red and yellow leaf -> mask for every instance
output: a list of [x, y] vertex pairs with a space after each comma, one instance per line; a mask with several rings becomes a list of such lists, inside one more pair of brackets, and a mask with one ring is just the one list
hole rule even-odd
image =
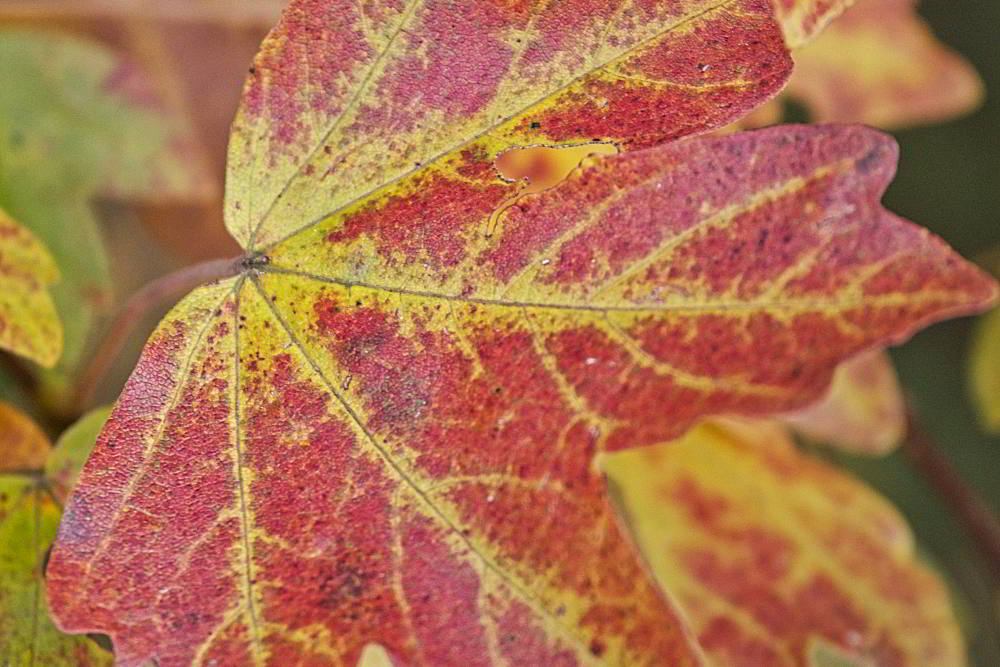
[[795, 49], [802, 47], [814, 38], [833, 20], [853, 4], [857, 0], [773, 0], [775, 12], [779, 19], [789, 47]]
[[[894, 169], [896, 147], [883, 135], [858, 127], [793, 127], [723, 138], [669, 140], [714, 129], [770, 97], [785, 79], [790, 65], [780, 31], [765, 0], [634, 3], [370, 3], [294, 1], [253, 65], [231, 142], [226, 225], [248, 252], [236, 276], [192, 292], [154, 332], [72, 495], [48, 571], [50, 600], [64, 629], [109, 633], [122, 664], [348, 664], [385, 657], [415, 665], [544, 664], [697, 664], [701, 652], [670, 604], [646, 575], [615, 519], [595, 455], [678, 436], [701, 416], [719, 411], [753, 414], [798, 408], [819, 397], [839, 361], [870, 347], [899, 341], [929, 321], [984, 308], [995, 299], [995, 284], [934, 237], [884, 211], [878, 201]], [[587, 160], [553, 188], [498, 174], [494, 160], [512, 147], [614, 143], [623, 154]]]
[[26, 357], [44, 366], [52, 367], [61, 355], [63, 344], [63, 331], [48, 288], [58, 280], [59, 272], [49, 252], [35, 236], [0, 209], [0, 350], [7, 350]]
[[906, 411], [901, 389], [889, 356], [881, 351], [872, 351], [845, 362], [837, 370], [826, 396], [819, 402], [784, 418], [785, 422], [810, 439], [855, 453], [871, 455], [885, 455], [892, 451], [901, 441], [906, 429]]
[[[395, 658], [414, 664], [574, 663], [686, 664], [698, 653], [668, 604], [648, 581], [615, 522], [594, 455], [675, 437], [705, 413], [784, 411], [818, 398], [839, 361], [873, 345], [903, 339], [919, 324], [981, 307], [994, 299], [994, 284], [929, 234], [889, 214], [877, 203], [896, 161], [892, 140], [864, 127], [789, 127], [721, 138], [701, 138], [588, 162], [557, 187], [522, 199], [502, 216], [494, 235], [482, 234], [488, 213], [469, 227], [456, 224], [456, 209], [425, 209], [422, 217], [382, 206], [332, 217], [246, 264], [243, 275], [194, 292], [165, 320], [147, 347], [73, 495], [49, 569], [50, 599], [64, 628], [112, 634], [120, 660], [129, 665], [154, 656], [163, 665], [203, 661], [353, 663], [367, 644], [382, 644]], [[446, 273], [429, 262], [421, 242], [459, 246], [464, 260]], [[386, 242], [390, 221], [409, 230], [403, 246]]]
[[256, 59], [233, 130], [227, 187], [227, 227], [247, 250], [263, 251], [333, 214], [395, 206], [453, 208], [459, 205], [476, 221], [519, 187], [497, 181], [492, 160], [506, 148], [544, 143], [568, 145], [608, 140], [633, 149], [725, 125], [780, 90], [792, 66], [767, 0], [611, 3], [582, 0], [561, 3], [519, 2], [444, 3], [416, 0], [365, 5], [331, 0], [297, 0], [287, 10]]
[[[39, 428], [25, 416], [19, 415], [15, 421], [8, 421], [0, 411], [0, 544], [0, 665], [9, 666], [86, 667], [112, 664], [111, 656], [87, 638], [65, 635], [54, 626], [49, 616], [43, 588], [42, 570], [46, 552], [56, 534], [61, 512], [51, 493], [50, 480], [39, 471], [50, 448]], [[41, 462], [36, 455], [21, 466], [7, 466], [9, 462], [19, 456], [19, 443], [10, 439], [10, 428], [25, 429], [25, 421], [30, 422], [33, 440], [43, 440], [35, 451], [41, 452]], [[22, 468], [19, 474], [8, 473], [13, 468]], [[27, 467], [39, 469], [29, 471]]]
[[51, 446], [48, 438], [31, 418], [9, 403], [0, 400], [0, 473], [16, 471], [39, 470], [44, 465]]
[[945, 588], [930, 571], [915, 561], [913, 539], [901, 516], [874, 492], [836, 469], [797, 452], [781, 427], [773, 423], [728, 422], [698, 426], [679, 440], [662, 445], [613, 455], [604, 464], [639, 546], [661, 585], [671, 594], [694, 629], [711, 663], [722, 666], [902, 665], [952, 667], [965, 663], [963, 643]]
[[91, 410], [62, 433], [44, 463], [44, 470], [49, 489], [59, 503], [64, 503], [75, 485], [78, 476], [96, 441], [98, 436], [110, 414], [110, 406]]
[[862, 0], [832, 23], [818, 38], [795, 54], [796, 70], [786, 89], [788, 96], [802, 101], [818, 121], [861, 122], [880, 127], [890, 128], [942, 121], [976, 108], [983, 96], [983, 85], [972, 66], [936, 39], [927, 25], [916, 13], [916, 0]]

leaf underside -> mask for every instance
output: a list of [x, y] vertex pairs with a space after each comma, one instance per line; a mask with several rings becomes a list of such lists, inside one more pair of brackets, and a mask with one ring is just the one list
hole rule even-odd
[[[767, 2], [564, 3], [375, 3], [371, 5], [302, 0], [293, 3], [255, 61], [231, 142], [227, 225], [250, 254], [243, 274], [193, 292], [159, 325], [123, 393], [70, 501], [48, 572], [50, 601], [64, 629], [111, 634], [121, 663], [355, 664], [365, 647], [380, 645], [405, 664], [696, 664], [700, 652], [669, 603], [647, 577], [607, 503], [596, 455], [673, 438], [706, 413], [790, 410], [818, 398], [838, 361], [869, 347], [901, 340], [921, 324], [981, 307], [993, 298], [993, 284], [932, 236], [882, 210], [878, 201], [894, 169], [896, 150], [889, 138], [860, 127], [791, 127], [724, 138], [689, 139], [633, 152], [724, 124], [774, 93], [788, 74], [787, 52]], [[588, 161], [556, 188], [516, 198], [524, 184], [501, 179], [492, 160], [512, 145], [615, 142], [624, 154]]]

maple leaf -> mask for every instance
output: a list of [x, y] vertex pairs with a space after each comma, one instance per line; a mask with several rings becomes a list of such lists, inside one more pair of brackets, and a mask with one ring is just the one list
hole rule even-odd
[[59, 272], [49, 252], [35, 236], [0, 209], [0, 347], [33, 360], [44, 366], [54, 366], [63, 350], [63, 330], [48, 288], [58, 280]]
[[[94, 443], [103, 421], [90, 414], [68, 430], [53, 448], [34, 422], [24, 415], [15, 420], [5, 419], [0, 411], [0, 477], [0, 664], [86, 667], [112, 664], [112, 657], [92, 640], [63, 634], [53, 624], [48, 613], [43, 590], [42, 572], [47, 549], [55, 537], [61, 514], [57, 500], [66, 489], [63, 485], [72, 481]], [[34, 448], [28, 454], [21, 445], [28, 441]], [[49, 465], [52, 473], [41, 471], [41, 465]], [[12, 458], [25, 465], [9, 466]], [[107, 416], [107, 410], [95, 413], [99, 417]], [[10, 410], [0, 402], [0, 410]]]
[[[752, 0], [614, 6], [411, 2], [407, 6], [302, 0], [292, 3], [254, 63], [230, 145], [226, 225], [248, 253], [237, 275], [194, 291], [171, 312], [152, 336], [69, 502], [48, 572], [50, 602], [63, 629], [109, 633], [121, 664], [355, 663], [361, 655], [387, 655], [409, 664], [697, 664], [700, 651], [665, 597], [646, 576], [606, 499], [597, 454], [674, 438], [707, 413], [788, 411], [818, 398], [838, 362], [874, 345], [897, 342], [928, 321], [987, 307], [996, 286], [934, 237], [884, 211], [878, 201], [893, 171], [897, 150], [886, 136], [858, 127], [790, 127], [723, 138], [674, 139], [722, 126], [776, 92], [788, 75], [789, 57], [768, 3]], [[493, 160], [509, 148], [539, 144], [574, 145], [612, 141], [624, 154], [588, 161], [557, 186], [522, 197], [524, 182], [499, 177]]]
[[[903, 518], [877, 494], [833, 467], [799, 453], [781, 426], [772, 422], [727, 422], [698, 426], [676, 442], [612, 455], [604, 465], [639, 546], [660, 584], [678, 601], [712, 664], [788, 666], [825, 664], [953, 666], [964, 663], [964, 646], [944, 585], [915, 559], [914, 541]], [[816, 661], [822, 653], [841, 657], [839, 662]]]
[[837, 370], [826, 396], [814, 405], [784, 417], [784, 421], [806, 437], [850, 452], [871, 455], [884, 455], [890, 453], [902, 440], [906, 427], [906, 411], [901, 389], [890, 359], [884, 351], [873, 351], [861, 355], [841, 365]]

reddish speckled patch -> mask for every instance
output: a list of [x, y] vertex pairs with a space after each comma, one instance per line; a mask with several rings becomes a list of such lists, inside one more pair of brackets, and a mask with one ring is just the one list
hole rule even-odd
[[390, 265], [397, 262], [408, 264], [422, 263], [441, 272], [465, 259], [467, 240], [462, 233], [479, 226], [502, 201], [516, 190], [516, 185], [500, 181], [493, 170], [490, 160], [470, 155], [460, 169], [461, 179], [438, 173], [417, 181], [411, 190], [373, 203], [347, 220], [343, 227], [329, 233], [325, 240], [337, 246], [361, 237], [373, 239], [384, 262]]
[[[138, 663], [155, 654], [163, 665], [188, 663], [192, 657], [191, 644], [173, 643], [163, 647], [161, 632], [188, 637], [205, 637], [221, 620], [239, 584], [225, 566], [239, 529], [235, 519], [215, 523], [215, 514], [204, 509], [232, 507], [236, 501], [232, 481], [229, 395], [232, 390], [232, 302], [228, 302], [198, 328], [190, 328], [178, 320], [165, 326], [150, 342], [81, 476], [79, 485], [69, 501], [47, 574], [51, 582], [50, 601], [55, 617], [80, 619], [71, 629], [81, 631], [97, 630], [112, 635], [120, 661]], [[59, 585], [67, 581], [91, 591], [88, 595], [61, 596]], [[131, 616], [149, 619], [145, 630], [128, 629], [117, 620]], [[180, 372], [187, 359], [185, 346], [197, 344], [198, 353], [187, 376]], [[152, 450], [144, 453], [146, 439], [154, 432], [160, 434]], [[157, 415], [166, 415], [160, 427]]]
[[[480, 111], [496, 97], [499, 85], [508, 73], [515, 50], [503, 40], [509, 32], [522, 28], [532, 15], [527, 2], [514, 3], [487, 1], [468, 3], [457, 3], [446, 0], [426, 0], [419, 11], [417, 23], [406, 31], [405, 55], [388, 71], [384, 79], [391, 105], [401, 108], [442, 111], [448, 116], [465, 118]], [[419, 121], [419, 114], [410, 116], [414, 123]]]
[[445, 547], [446, 534], [425, 519], [408, 522], [402, 527], [403, 564], [401, 569], [402, 583], [414, 619], [420, 619], [415, 628], [425, 662], [432, 665], [469, 665], [473, 667], [490, 665], [485, 628], [481, 625], [478, 600], [480, 579], [472, 565], [456, 559], [454, 550]]
[[[227, 225], [244, 245], [260, 249], [291, 236], [313, 222], [353, 204], [416, 191], [425, 180], [421, 167], [453, 157], [474, 144], [486, 148], [491, 157], [510, 147], [541, 142], [578, 143], [597, 139], [640, 148], [723, 126], [777, 93], [791, 71], [790, 57], [765, 0], [737, 0], [721, 10], [708, 0], [620, 5], [588, 0], [548, 3], [527, 0], [456, 3], [443, 0], [417, 0], [381, 13], [379, 20], [359, 16], [359, 4], [330, 0], [297, 0], [262, 48], [247, 86], [243, 108], [234, 127]], [[264, 159], [270, 170], [258, 169]]]
[[[370, 415], [368, 424], [377, 437], [404, 444], [417, 453], [416, 466], [446, 483], [438, 497], [457, 507], [474, 540], [502, 550], [504, 569], [557, 570], [550, 584], [578, 593], [590, 606], [583, 621], [599, 647], [607, 636], [625, 636], [634, 655], [683, 655], [683, 642], [661, 625], [671, 613], [654, 589], [646, 584], [603, 499], [604, 483], [592, 463], [600, 432], [574, 416], [536, 354], [527, 332], [475, 331], [472, 338], [485, 374], [473, 377], [473, 367], [452, 336], [417, 330], [412, 337], [401, 337], [396, 318], [379, 309], [358, 306], [329, 294], [316, 301], [317, 339], [352, 379], [350, 386]], [[492, 474], [510, 475], [511, 484], [478, 484], [474, 477]], [[543, 646], [533, 640], [518, 650], [542, 650]], [[573, 545], [574, 559], [563, 558], [567, 544]], [[449, 479], [470, 476], [470, 481], [455, 484]], [[538, 456], [540, 442], [551, 455]], [[526, 521], [535, 527], [530, 534], [523, 530]], [[557, 441], [564, 430], [564, 445]]]
[[744, 115], [763, 100], [759, 97], [751, 101], [748, 90], [765, 99], [779, 92], [791, 72], [791, 64], [780, 29], [771, 16], [770, 6], [763, 0], [745, 0], [735, 7], [717, 10], [699, 19], [695, 29], [689, 32], [670, 32], [611, 68], [613, 79], [598, 74], [582, 80], [582, 89], [570, 90], [560, 96], [552, 107], [538, 114], [529, 114], [522, 125], [536, 124], [548, 139], [555, 141], [589, 138], [613, 140], [633, 148], [655, 145], [664, 141], [702, 132]]
[[[361, 4], [355, 3], [333, 3], [326, 0], [297, 0], [267, 38], [250, 71], [243, 95], [243, 107], [249, 123], [266, 118], [270, 141], [279, 147], [281, 151], [301, 155], [310, 149], [305, 144], [312, 124], [318, 119], [327, 119], [342, 111], [349, 89], [360, 82], [358, 73], [364, 64], [370, 64], [377, 55], [360, 33], [363, 23], [359, 16]], [[301, 68], [303, 62], [309, 63], [307, 68]]]

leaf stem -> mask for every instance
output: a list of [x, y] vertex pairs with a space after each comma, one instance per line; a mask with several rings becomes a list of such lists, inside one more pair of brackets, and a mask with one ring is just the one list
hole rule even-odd
[[85, 368], [80, 374], [73, 393], [71, 405], [76, 413], [82, 413], [91, 403], [94, 392], [118, 356], [134, 330], [152, 310], [169, 300], [175, 299], [196, 287], [205, 283], [237, 275], [243, 269], [246, 257], [240, 256], [235, 258], [212, 260], [188, 266], [155, 279], [133, 294], [119, 311], [109, 326], [104, 337], [94, 352]]
[[913, 467], [936, 492], [949, 508], [980, 552], [986, 559], [991, 573], [996, 580], [1000, 581], [1000, 522], [990, 507], [978, 492], [968, 484], [931, 436], [923, 428], [911, 408], [907, 415], [907, 433], [900, 450]]

